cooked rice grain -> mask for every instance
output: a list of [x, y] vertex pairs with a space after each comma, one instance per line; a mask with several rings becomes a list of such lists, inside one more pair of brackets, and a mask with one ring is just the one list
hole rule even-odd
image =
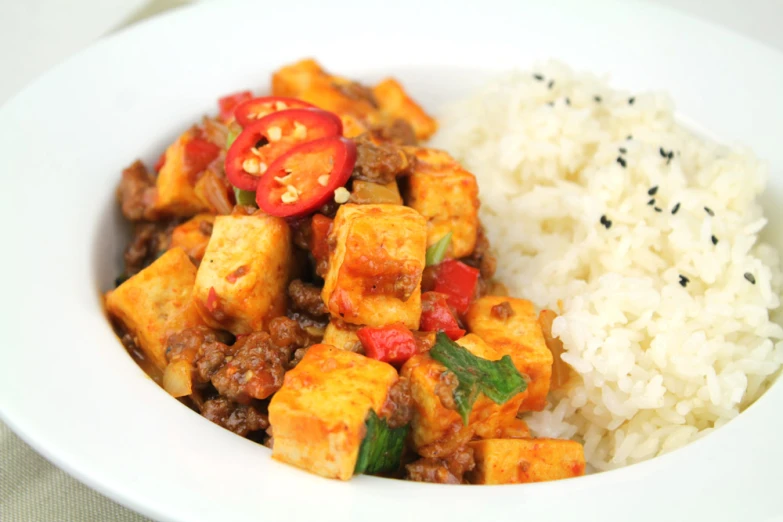
[[559, 63], [547, 63], [534, 71], [545, 79], [539, 82], [531, 72], [508, 74], [448, 110], [433, 144], [449, 151], [480, 179], [482, 218], [499, 257], [499, 276], [514, 294], [561, 313], [552, 326], [565, 345], [564, 359], [578, 374], [567, 390], [551, 395], [549, 408], [528, 418], [531, 430], [539, 436], [572, 437], [584, 443], [586, 460], [597, 470], [610, 469], [647, 459], [684, 445], [731, 420], [762, 393], [783, 361], [783, 330], [770, 316], [778, 308], [782, 277], [776, 250], [757, 241], [766, 221], [756, 198], [765, 189], [766, 167], [748, 151], [721, 146], [694, 135], [676, 123], [670, 98], [656, 93], [636, 94], [631, 105], [629, 93], [613, 90], [603, 81], [589, 74], [577, 74]]

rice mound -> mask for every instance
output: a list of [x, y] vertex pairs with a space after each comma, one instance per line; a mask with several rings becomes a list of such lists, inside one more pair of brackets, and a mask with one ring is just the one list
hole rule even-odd
[[756, 198], [765, 188], [767, 168], [749, 151], [722, 146], [692, 134], [676, 122], [671, 100], [662, 93], [631, 94], [611, 89], [604, 80], [551, 61], [530, 72], [514, 72], [495, 80], [475, 95], [452, 106], [441, 117], [441, 130], [431, 144], [449, 151], [478, 177], [482, 203], [481, 217], [499, 260], [498, 276], [513, 294], [560, 313], [552, 330], [564, 343], [563, 359], [575, 370], [567, 388], [550, 394], [550, 406], [526, 419], [536, 436], [573, 438], [583, 443], [587, 464], [600, 471], [641, 461], [682, 446], [725, 424], [761, 395], [783, 362], [783, 329], [774, 320], [783, 279], [776, 250], [757, 239], [766, 222]]

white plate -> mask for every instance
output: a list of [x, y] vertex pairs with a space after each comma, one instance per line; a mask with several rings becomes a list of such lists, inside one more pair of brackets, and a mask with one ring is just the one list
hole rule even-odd
[[[683, 115], [725, 140], [748, 143], [769, 163], [773, 174], [766, 200], [774, 231], [779, 230], [783, 197], [783, 57], [769, 49], [697, 21], [643, 4], [470, 2], [441, 4], [399, 0], [382, 4], [337, 2], [210, 3], [168, 14], [104, 40], [48, 73], [0, 110], [3, 233], [0, 398], [3, 419], [37, 450], [84, 482], [124, 504], [153, 517], [175, 520], [398, 520], [411, 518], [490, 520], [771, 520], [779, 512], [779, 471], [783, 465], [783, 386], [780, 382], [736, 420], [694, 444], [657, 459], [617, 471], [561, 482], [499, 487], [448, 487], [360, 477], [348, 483], [326, 480], [272, 461], [268, 450], [211, 424], [169, 397], [132, 362], [114, 336], [101, 311], [98, 290], [108, 288], [120, 265], [121, 225], [112, 195], [121, 169], [138, 156], [151, 163], [166, 144], [201, 114], [214, 111], [217, 96], [243, 88], [267, 86], [272, 69], [310, 54], [343, 75], [370, 79], [393, 73], [432, 111], [485, 78], [486, 72], [555, 57], [580, 68], [611, 73], [614, 86], [635, 89], [668, 89]], [[780, 233], [773, 240], [783, 248]]]

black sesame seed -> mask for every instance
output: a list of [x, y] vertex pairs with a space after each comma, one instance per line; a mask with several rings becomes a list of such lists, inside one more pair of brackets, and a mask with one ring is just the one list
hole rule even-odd
[[629, 105], [633, 105], [635, 101], [635, 97], [630, 97], [628, 100]]
[[626, 149], [622, 147], [618, 149], [621, 154], [625, 154], [627, 153], [627, 149]]
[[713, 244], [713, 245], [717, 245], [719, 241], [717, 237], [713, 235], [711, 236], [711, 240]]
[[602, 100], [601, 96], [596, 96], [598, 95], [594, 96], [594, 101], [598, 103], [600, 103]]
[[627, 163], [625, 159], [621, 157], [618, 156], [616, 161], [624, 168], [626, 167]]
[[657, 193], [658, 189], [658, 187], [657, 185], [652, 187], [648, 190], [648, 195], [653, 196]]
[[671, 159], [674, 157], [674, 153], [673, 151], [669, 151], [667, 155], [668, 158]]
[[555, 106], [554, 105], [554, 103], [550, 101], [551, 102], [547, 102], [547, 105], [551, 107]]
[[534, 74], [533, 77], [538, 81], [543, 81], [544, 77], [540, 74]]
[[659, 150], [660, 155], [664, 158], [667, 158], [667, 154], [663, 147], [660, 147]]
[[547, 86], [549, 88], [547, 89], [552, 89], [555, 83], [555, 81], [554, 80], [550, 80]]
[[671, 212], [672, 214], [673, 215], [677, 213], [680, 207], [680, 202], [676, 203]]
[[690, 281], [689, 278], [683, 275], [679, 275], [679, 284], [685, 288]]
[[632, 135], [628, 135], [626, 138], [626, 140], [630, 141], [631, 139], [632, 141], [633, 137]]
[[704, 209], [706, 213], [712, 217], [715, 215], [713, 210], [708, 207], [705, 206]]
[[602, 225], [606, 223], [607, 219], [605, 215], [602, 215], [600, 218], [600, 222]]
[[744, 278], [752, 284], [755, 284], [756, 282], [755, 278], [752, 273], [747, 272], [744, 274]]
[[565, 100], [566, 105], [569, 105], [570, 107], [570, 98], [566, 97]]
[[651, 206], [655, 204], [655, 199], [653, 198], [648, 201], [647, 205]]
[[660, 213], [661, 211], [662, 213], [662, 209], [659, 207], [654, 207], [654, 209], [655, 211]]

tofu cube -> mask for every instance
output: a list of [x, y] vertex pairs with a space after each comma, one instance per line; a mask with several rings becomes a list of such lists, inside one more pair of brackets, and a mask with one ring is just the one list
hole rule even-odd
[[134, 339], [137, 346], [156, 369], [163, 371], [167, 365], [166, 352], [167, 339], [171, 334], [203, 323], [191, 303], [191, 295], [196, 277], [196, 268], [181, 248], [172, 248], [147, 267], [127, 280], [106, 296], [106, 308], [110, 317], [124, 328]]
[[210, 214], [198, 214], [186, 222], [175, 227], [172, 233], [171, 244], [172, 248], [177, 247], [182, 248], [194, 262], [199, 263], [203, 257], [210, 238], [215, 216]]
[[478, 212], [479, 208], [478, 187], [475, 176], [461, 167], [454, 159], [445, 152], [438, 150], [405, 146], [405, 150], [413, 154], [417, 158], [408, 180], [408, 185], [405, 198], [408, 205], [427, 219], [427, 245], [432, 246], [448, 233], [452, 232], [451, 244], [447, 256], [453, 258], [469, 256], [475, 248], [479, 226]]
[[286, 291], [291, 254], [290, 230], [284, 219], [260, 214], [219, 216], [215, 218], [211, 238], [197, 273], [193, 296], [199, 311], [207, 324], [213, 327], [227, 330], [234, 334], [246, 334], [264, 329], [269, 320], [285, 314], [287, 295]]
[[399, 321], [412, 330], [418, 330], [421, 311], [421, 278], [425, 264], [426, 242], [426, 227], [424, 217], [408, 207], [387, 204], [367, 205], [344, 204], [337, 212], [329, 239], [335, 246], [330, 256], [322, 297], [332, 316], [337, 317], [348, 323], [379, 327]]
[[351, 325], [338, 320], [339, 321], [330, 321], [325, 330], [322, 343], [333, 346], [339, 349], [355, 352], [362, 346], [356, 332], [360, 326]]
[[[414, 412], [412, 422], [412, 439], [415, 449], [455, 437], [466, 436], [470, 438], [470, 431], [482, 438], [492, 438], [500, 436], [513, 427], [518, 428], [516, 417], [519, 407], [526, 396], [526, 392], [520, 393], [502, 405], [498, 405], [482, 394], [476, 400], [469, 416], [468, 426], [464, 425], [458, 411], [445, 407], [440, 397], [439, 388], [444, 385], [444, 375], [446, 368], [426, 353], [422, 353], [411, 358], [402, 366], [401, 375], [409, 379], [414, 403]], [[456, 342], [475, 355], [490, 360], [499, 360], [503, 355], [475, 335], [469, 334]]]
[[[546, 405], [547, 396], [549, 392], [553, 360], [552, 354], [547, 347], [534, 305], [529, 301], [512, 297], [496, 296], [485, 296], [473, 302], [464, 318], [469, 331], [478, 335], [502, 354], [508, 354], [519, 371], [529, 377], [528, 386], [528, 395], [523, 403], [520, 411], [541, 411]], [[504, 320], [492, 312], [492, 308], [507, 302], [514, 313]]]
[[398, 379], [397, 371], [388, 364], [320, 343], [311, 347], [297, 366], [286, 373], [283, 386], [273, 397], [269, 406], [269, 419], [274, 435], [273, 458], [325, 477], [349, 480], [353, 475], [360, 447], [365, 434], [365, 421], [370, 409], [377, 413], [382, 407], [392, 386]]
[[373, 94], [381, 112], [386, 120], [402, 119], [409, 123], [413, 129], [417, 139], [421, 141], [426, 140], [437, 130], [437, 122], [431, 117], [412, 99], [407, 94], [400, 83], [392, 78], [387, 78], [373, 88]]
[[165, 162], [158, 175], [156, 182], [157, 193], [153, 211], [162, 216], [190, 216], [209, 210], [197, 195], [194, 187], [195, 181], [191, 177], [185, 165], [185, 146], [194, 136], [193, 130], [189, 130], [180, 136], [165, 152]]
[[272, 83], [273, 95], [295, 97], [310, 103], [320, 108], [334, 113], [340, 116], [348, 115], [358, 118], [360, 125], [377, 111], [371, 99], [371, 91], [365, 89], [358, 84], [344, 78], [332, 75], [322, 69], [318, 63], [311, 59], [307, 59], [282, 68], [273, 74]]
[[476, 468], [467, 474], [468, 481], [475, 484], [513, 484], [549, 481], [580, 476], [584, 475], [585, 465], [583, 447], [579, 443], [568, 440], [546, 439], [491, 439], [469, 442], [473, 450]]

